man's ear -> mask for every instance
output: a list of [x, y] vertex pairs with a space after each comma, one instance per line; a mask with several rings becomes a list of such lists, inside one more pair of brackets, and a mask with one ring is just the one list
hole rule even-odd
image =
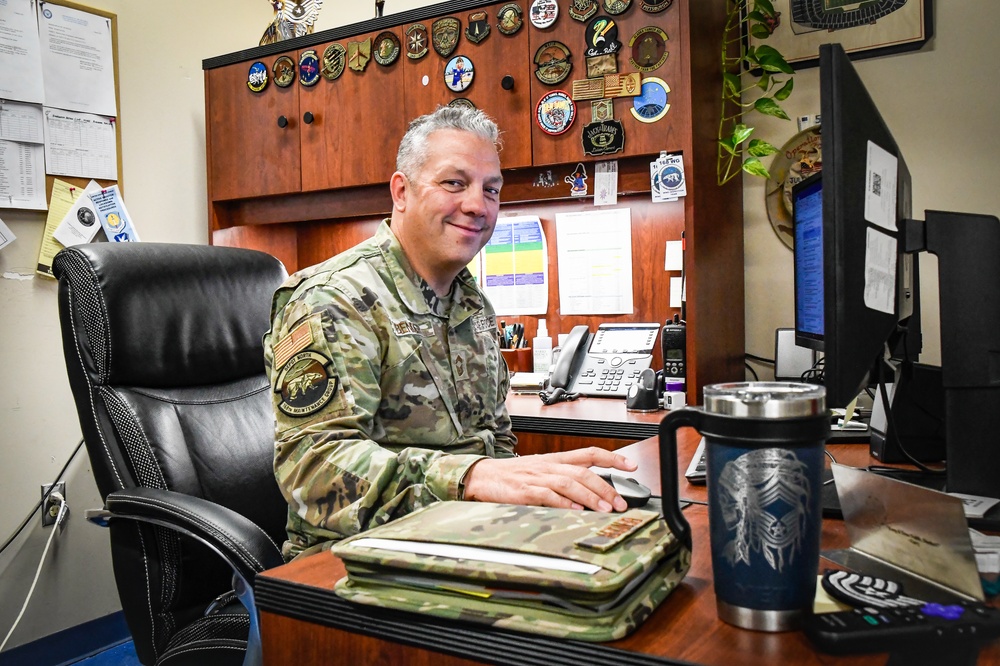
[[389, 185], [394, 209], [400, 212], [405, 212], [407, 196], [409, 192], [410, 184], [406, 176], [401, 171], [395, 171], [391, 177]]

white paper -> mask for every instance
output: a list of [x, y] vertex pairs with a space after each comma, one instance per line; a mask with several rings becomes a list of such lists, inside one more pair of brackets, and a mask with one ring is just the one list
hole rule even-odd
[[91, 13], [46, 2], [39, 2], [37, 15], [46, 106], [109, 116], [117, 116], [115, 90], [111, 19]]
[[0, 208], [12, 208], [36, 210], [43, 210], [47, 208], [45, 198], [45, 171], [43, 146], [39, 144], [0, 140]]
[[571, 213], [556, 213], [556, 221], [559, 271], [560, 314], [565, 315], [610, 314], [633, 314], [631, 221], [629, 208]]
[[1000, 502], [1000, 499], [988, 497], [957, 493], [947, 493], [950, 495], [958, 498], [963, 501], [965, 516], [978, 518], [982, 517], [994, 506]]
[[109, 187], [85, 194], [93, 203], [97, 216], [109, 242], [136, 242], [140, 240], [137, 232], [127, 211], [119, 189], [116, 184]]
[[428, 555], [457, 560], [467, 560], [489, 562], [524, 567], [563, 571], [593, 575], [601, 570], [600, 566], [562, 558], [521, 553], [514, 551], [435, 543], [375, 538], [357, 539], [350, 545], [354, 548], [377, 549]]
[[538, 216], [515, 216], [498, 219], [493, 235], [480, 254], [482, 258], [482, 274], [480, 284], [493, 305], [497, 315], [545, 315], [548, 307], [548, 245]]
[[683, 278], [679, 277], [671, 277], [669, 282], [670, 292], [670, 308], [681, 308], [683, 299]]
[[898, 165], [897, 158], [869, 140], [866, 165], [865, 219], [872, 223], [893, 231], [897, 230], [896, 219], [896, 196]]
[[[66, 214], [53, 234], [55, 239], [66, 247], [91, 242], [102, 226], [99, 221], [98, 214], [93, 202], [89, 196], [80, 196], [81, 192], [76, 192], [74, 187], [70, 186], [70, 195], [76, 197], [74, 204]], [[99, 191], [102, 187], [95, 181], [91, 180], [83, 192], [90, 193]]]
[[0, 139], [6, 140], [40, 144], [44, 141], [42, 108], [40, 105], [0, 100]]
[[46, 171], [51, 174], [118, 181], [116, 139], [116, 128], [111, 119], [96, 115], [49, 108], [44, 108], [44, 127]]
[[866, 231], [865, 264], [865, 278], [864, 301], [866, 306], [872, 309], [890, 314], [895, 313], [897, 244], [897, 238], [869, 227]]
[[598, 206], [611, 205], [617, 205], [618, 181], [618, 161], [598, 162], [595, 168], [594, 205]]
[[0, 218], [0, 250], [11, 244], [16, 238], [16, 237], [6, 224]]
[[683, 271], [683, 241], [677, 241], [667, 241], [665, 249], [665, 260], [664, 271]]
[[40, 43], [35, 13], [32, 0], [0, 0], [0, 73], [0, 98], [25, 101], [41, 104], [44, 100], [44, 94]]

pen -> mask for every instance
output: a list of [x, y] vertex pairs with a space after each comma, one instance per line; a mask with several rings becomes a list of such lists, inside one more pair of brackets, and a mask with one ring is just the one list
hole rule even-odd
[[500, 348], [503, 349], [507, 348], [506, 328], [506, 324], [504, 320], [501, 320], [499, 327], [498, 334]]

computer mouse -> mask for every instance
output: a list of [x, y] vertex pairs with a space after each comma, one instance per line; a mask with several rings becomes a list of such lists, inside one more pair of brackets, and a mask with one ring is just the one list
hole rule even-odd
[[614, 488], [625, 501], [629, 508], [636, 508], [644, 506], [648, 501], [651, 496], [651, 490], [647, 487], [632, 478], [611, 474], [603, 475], [602, 473], [601, 478]]

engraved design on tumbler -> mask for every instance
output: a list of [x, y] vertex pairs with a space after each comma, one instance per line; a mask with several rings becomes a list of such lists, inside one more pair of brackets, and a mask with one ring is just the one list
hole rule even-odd
[[755, 449], [727, 463], [719, 478], [722, 514], [732, 539], [725, 547], [725, 555], [731, 565], [741, 562], [752, 566], [751, 560], [753, 552], [760, 552], [774, 571], [781, 572], [786, 563], [791, 564], [802, 546], [802, 540], [809, 514], [808, 499], [810, 492], [810, 484], [807, 476], [808, 468], [791, 450], [777, 448]]

